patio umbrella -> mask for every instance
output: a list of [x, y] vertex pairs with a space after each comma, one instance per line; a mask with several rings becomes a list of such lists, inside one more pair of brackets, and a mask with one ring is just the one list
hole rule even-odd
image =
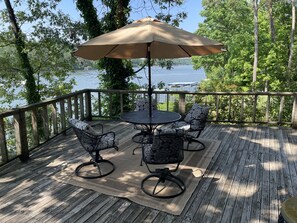
[[[73, 55], [91, 60], [97, 60], [105, 57], [110, 58], [126, 59], [141, 58], [147, 58], [148, 62], [148, 85], [149, 107], [151, 108], [151, 98], [152, 94], [151, 79], [151, 58], [161, 59], [162, 58], [177, 58], [190, 57], [196, 55], [205, 55], [223, 52], [223, 44], [215, 41], [177, 28], [149, 17], [136, 21], [121, 28], [99, 36], [92, 39], [79, 46]], [[149, 111], [149, 115], [151, 118], [151, 109]]]

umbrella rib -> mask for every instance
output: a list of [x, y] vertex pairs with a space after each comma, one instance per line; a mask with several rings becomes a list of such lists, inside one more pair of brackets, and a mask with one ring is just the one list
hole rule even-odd
[[105, 54], [105, 57], [109, 57], [106, 55], [109, 55], [115, 48], [119, 46], [118, 44], [114, 46], [109, 52]]
[[191, 55], [180, 45], [178, 45], [189, 57], [193, 56]]

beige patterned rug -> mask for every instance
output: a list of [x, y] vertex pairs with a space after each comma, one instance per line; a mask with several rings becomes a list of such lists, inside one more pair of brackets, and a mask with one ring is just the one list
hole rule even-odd
[[[140, 166], [141, 154], [141, 150], [137, 151], [135, 155], [132, 155], [132, 150], [139, 145], [130, 141], [121, 144], [118, 152], [114, 150], [105, 151], [101, 155], [106, 159], [112, 161], [116, 167], [115, 171], [111, 174], [103, 178], [95, 179], [85, 179], [75, 176], [74, 171], [79, 164], [90, 160], [89, 154], [80, 158], [82, 159], [75, 163], [70, 163], [60, 172], [54, 176], [54, 179], [60, 181], [84, 188], [91, 189], [95, 191], [109, 195], [126, 198], [136, 203], [175, 215], [180, 215], [203, 175], [211, 160], [220, 144], [220, 141], [214, 140], [200, 139], [206, 144], [206, 149], [198, 152], [184, 152], [185, 157], [184, 160], [181, 164], [178, 171], [172, 174], [179, 176], [184, 182], [186, 186], [186, 191], [181, 195], [177, 197], [169, 199], [159, 199], [151, 197], [143, 193], [141, 189], [141, 181], [149, 173], [145, 165]], [[190, 146], [195, 146], [199, 144], [193, 142]]]

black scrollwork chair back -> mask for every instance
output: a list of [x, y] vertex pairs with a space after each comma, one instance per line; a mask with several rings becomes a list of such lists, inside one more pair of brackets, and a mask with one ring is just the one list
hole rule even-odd
[[[195, 103], [186, 115], [184, 119], [185, 120], [175, 122], [171, 125], [171, 129], [172, 128], [182, 129], [185, 130], [185, 136], [184, 134], [185, 139], [188, 143], [187, 144], [186, 150], [191, 151], [199, 151], [205, 149], [205, 147], [204, 143], [199, 140], [198, 138], [204, 129], [206, 125], [208, 115], [209, 111], [209, 107], [207, 106], [202, 106], [196, 103]], [[189, 144], [193, 142], [195, 142], [200, 144], [200, 146], [194, 149], [189, 149]]]
[[[115, 168], [114, 164], [111, 161], [103, 159], [104, 158], [100, 155], [100, 151], [107, 149], [113, 148], [118, 150], [115, 139], [115, 133], [111, 132], [103, 133], [103, 127], [101, 124], [102, 132], [98, 132], [92, 127], [88, 124], [82, 121], [75, 119], [70, 118], [69, 122], [73, 129], [82, 147], [88, 152], [92, 159], [88, 162], [80, 164], [75, 170], [75, 174], [80, 177], [89, 179], [94, 178], [98, 178], [103, 177], [113, 172]], [[94, 166], [91, 170], [87, 167]]]
[[[174, 130], [175, 133], [159, 133], [153, 137], [153, 141], [152, 144], [146, 144], [148, 143], [142, 145], [142, 160], [146, 165], [150, 173], [149, 175], [142, 180], [141, 187], [144, 192], [149, 195], [154, 197], [163, 198], [170, 198], [175, 197], [183, 193], [186, 188], [184, 182], [178, 177], [171, 173], [177, 171], [180, 164], [184, 160], [183, 147], [183, 134], [180, 134]], [[152, 170], [151, 165], [158, 165], [158, 168]], [[165, 164], [176, 164], [174, 168]]]
[[[149, 128], [154, 128], [151, 126], [139, 124], [135, 124], [133, 129], [140, 130], [140, 132], [136, 133], [132, 138], [133, 141], [137, 143], [141, 143], [145, 140], [148, 140], [148, 137], [150, 137], [149, 132]], [[135, 111], [149, 110], [149, 99], [147, 98], [140, 98], [142, 99], [137, 99], [135, 105]], [[153, 110], [157, 110], [157, 101], [154, 99], [152, 99], [152, 108]], [[133, 151], [133, 155], [135, 154], [135, 150], [141, 147], [136, 147]]]

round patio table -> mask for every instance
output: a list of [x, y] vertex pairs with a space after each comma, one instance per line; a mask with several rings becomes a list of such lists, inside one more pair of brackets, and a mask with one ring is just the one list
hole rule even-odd
[[149, 111], [147, 110], [142, 110], [140, 111], [135, 111], [124, 113], [120, 115], [120, 119], [126, 122], [132, 123], [135, 124], [139, 124], [148, 126], [148, 129], [153, 130], [152, 126], [157, 126], [161, 124], [165, 124], [177, 121], [182, 117], [179, 113], [166, 111], [154, 110], [152, 111], [152, 115], [153, 116], [149, 117]]

